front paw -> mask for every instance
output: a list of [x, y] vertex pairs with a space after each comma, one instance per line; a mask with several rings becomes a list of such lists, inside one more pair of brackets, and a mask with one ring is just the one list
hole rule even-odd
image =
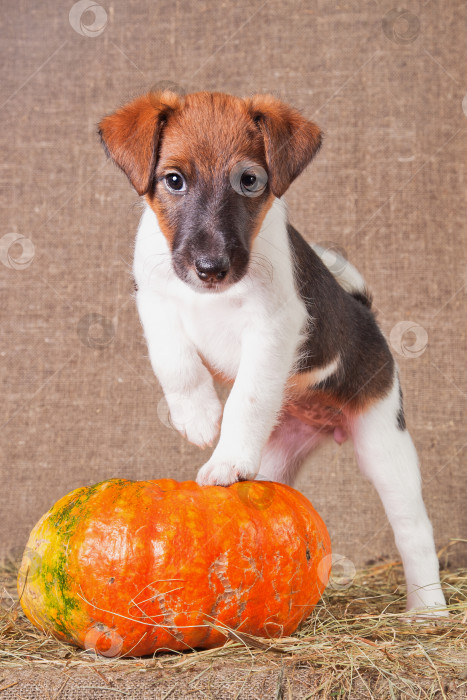
[[215, 458], [214, 454], [209, 461], [199, 470], [196, 480], [198, 484], [202, 486], [211, 485], [228, 486], [238, 481], [253, 480], [258, 472], [258, 467], [253, 461], [247, 460], [231, 460]]
[[219, 432], [222, 413], [222, 405], [215, 393], [199, 391], [189, 395], [173, 395], [167, 396], [167, 401], [169, 405], [171, 424], [191, 443], [201, 448], [212, 445]]

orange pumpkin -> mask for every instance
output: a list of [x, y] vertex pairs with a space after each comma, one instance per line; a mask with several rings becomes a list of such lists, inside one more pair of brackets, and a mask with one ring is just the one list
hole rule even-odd
[[18, 577], [18, 589], [23, 610], [33, 624], [59, 638], [107, 656], [132, 656], [149, 654], [161, 649], [212, 648], [223, 644], [227, 636], [215, 627], [268, 637], [290, 635], [311, 612], [326, 585], [330, 566], [318, 566], [331, 552], [329, 535], [321, 518], [303, 495], [289, 486], [271, 482], [245, 481], [227, 487], [200, 487], [194, 481], [178, 482], [173, 480], [137, 481], [114, 479], [77, 489], [60, 500], [42, 517], [31, 532]]

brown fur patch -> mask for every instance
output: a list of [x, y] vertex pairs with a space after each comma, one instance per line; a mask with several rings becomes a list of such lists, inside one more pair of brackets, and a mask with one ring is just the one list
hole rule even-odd
[[181, 106], [181, 97], [169, 91], [159, 93], [149, 93], [122, 107], [113, 114], [102, 119], [99, 125], [99, 133], [109, 155], [125, 173], [140, 196], [149, 190], [156, 161], [158, 138], [163, 124], [170, 114]]
[[267, 199], [263, 205], [261, 209], [254, 228], [252, 233], [251, 244], [259, 233], [265, 217], [272, 205], [275, 198], [271, 192]]
[[321, 392], [317, 392], [304, 396], [299, 401], [287, 401], [283, 407], [283, 411], [298, 418], [303, 422], [323, 430], [332, 430], [337, 427], [345, 427], [347, 419], [345, 411], [333, 399]]
[[171, 247], [176, 230], [171, 226], [165, 209], [159, 200], [152, 196], [144, 195], [147, 202], [156, 215], [158, 220], [159, 226], [162, 233]]
[[303, 117], [296, 109], [292, 108], [278, 100], [271, 95], [256, 95], [251, 98], [248, 106], [251, 115], [258, 125], [264, 137], [266, 159], [270, 175], [270, 185], [272, 191], [277, 197], [281, 197], [295, 178], [300, 174], [320, 148], [322, 140], [321, 130], [316, 124]]
[[325, 422], [330, 428], [345, 425], [346, 420], [360, 413], [367, 411], [370, 406], [378, 401], [382, 397], [368, 393], [363, 390], [355, 395], [348, 398], [337, 396], [331, 390], [326, 390], [309, 388], [300, 392], [287, 391], [287, 398], [284, 404], [284, 410], [299, 418], [304, 422], [314, 425], [321, 425]]

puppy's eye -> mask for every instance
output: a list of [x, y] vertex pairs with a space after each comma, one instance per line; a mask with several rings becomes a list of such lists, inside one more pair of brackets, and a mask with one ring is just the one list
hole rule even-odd
[[176, 172], [172, 172], [167, 174], [164, 179], [165, 184], [168, 190], [174, 193], [180, 194], [186, 192], [187, 188], [186, 182], [182, 175]]
[[247, 173], [246, 173], [242, 175], [241, 179], [241, 183], [242, 187], [243, 187], [249, 191], [255, 191], [257, 184], [257, 179], [256, 175]]
[[258, 164], [248, 160], [242, 160], [234, 165], [229, 174], [230, 183], [235, 191], [242, 196], [251, 197], [259, 197], [266, 189], [268, 178], [266, 171]]

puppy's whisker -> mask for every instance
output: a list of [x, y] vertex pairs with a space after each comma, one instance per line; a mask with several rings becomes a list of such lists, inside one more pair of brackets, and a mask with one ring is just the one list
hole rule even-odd
[[[147, 255], [145, 261], [143, 269], [144, 269], [148, 279], [151, 279], [156, 271], [159, 272], [164, 269], [168, 270], [171, 266], [171, 254], [164, 252], [162, 253], [152, 253], [151, 255]], [[159, 258], [158, 262], [152, 262], [152, 260]]]
[[274, 281], [273, 280], [274, 274], [274, 268], [272, 262], [264, 255], [260, 253], [253, 253], [250, 255], [251, 265], [252, 268], [259, 268], [263, 270], [268, 274], [270, 282]]
[[149, 277], [151, 277], [158, 268], [162, 268], [163, 266], [167, 266], [167, 268], [170, 264], [170, 260], [163, 260], [151, 266], [151, 268], [149, 272]]

